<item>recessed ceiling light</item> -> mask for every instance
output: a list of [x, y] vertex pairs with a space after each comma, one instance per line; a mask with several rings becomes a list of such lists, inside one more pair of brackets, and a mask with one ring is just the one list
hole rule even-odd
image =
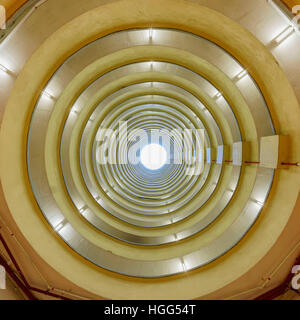
[[167, 158], [167, 153], [165, 149], [165, 148], [158, 144], [148, 144], [141, 150], [140, 159], [141, 162], [143, 166], [150, 170], [155, 170], [159, 169], [165, 165]]

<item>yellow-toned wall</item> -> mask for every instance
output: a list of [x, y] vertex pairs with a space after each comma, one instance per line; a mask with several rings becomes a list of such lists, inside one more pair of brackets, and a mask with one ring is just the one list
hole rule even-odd
[[6, 289], [0, 289], [0, 300], [20, 300], [24, 299], [23, 295], [19, 292], [19, 290], [11, 281], [7, 276], [6, 283]]
[[288, 8], [292, 10], [293, 7], [297, 5], [300, 5], [300, 1], [298, 0], [282, 0], [282, 1]]
[[0, 5], [4, 6], [6, 10], [6, 18], [9, 19], [22, 5], [28, 1], [29, 0], [0, 0]]

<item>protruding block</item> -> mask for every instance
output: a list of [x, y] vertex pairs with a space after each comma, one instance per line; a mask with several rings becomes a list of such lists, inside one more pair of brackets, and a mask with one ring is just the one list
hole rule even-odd
[[217, 164], [221, 164], [227, 160], [228, 156], [228, 146], [227, 146], [222, 145], [217, 147]]
[[217, 151], [215, 147], [211, 147], [206, 149], [206, 159], [207, 163], [211, 163], [215, 162], [216, 157], [217, 155]]
[[274, 169], [282, 167], [281, 163], [287, 161], [288, 157], [288, 136], [283, 136], [275, 135], [273, 136], [262, 137], [260, 143], [260, 166], [267, 168], [271, 168]]
[[212, 151], [211, 153], [211, 148], [207, 148], [206, 151], [206, 161], [207, 163], [211, 163], [211, 159], [212, 161], [211, 156]]
[[241, 142], [237, 142], [233, 143], [232, 152], [232, 161], [233, 165], [237, 166], [241, 166], [242, 165], [244, 160], [246, 159], [249, 152], [249, 143], [240, 141]]

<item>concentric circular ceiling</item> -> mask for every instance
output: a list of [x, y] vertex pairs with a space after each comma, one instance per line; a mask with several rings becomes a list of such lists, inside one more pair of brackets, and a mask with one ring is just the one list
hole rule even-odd
[[[231, 82], [228, 70], [237, 70], [239, 75], [244, 69], [230, 54], [213, 43], [190, 33], [174, 30], [152, 29], [128, 30], [111, 34], [83, 47], [62, 63], [42, 90], [31, 119], [27, 153], [29, 177], [35, 197], [43, 213], [53, 228], [71, 248], [94, 263], [115, 272], [138, 277], [159, 277], [187, 271], [201, 266], [217, 258], [236, 244], [244, 235], [256, 219], [267, 196], [274, 173], [269, 169], [258, 169], [253, 176], [253, 186], [248, 192], [248, 198], [238, 216], [204, 247], [188, 252], [183, 250], [180, 256], [171, 254], [165, 259], [156, 259], [153, 254], [147, 254], [144, 260], [125, 257], [122, 253], [108, 253], [105, 247], [92, 243], [86, 235], [80, 234], [72, 222], [73, 215], [79, 215], [98, 231], [122, 241], [122, 247], [130, 243], [140, 246], [149, 245], [154, 246], [175, 242], [180, 253], [181, 240], [200, 233], [218, 218], [231, 201], [238, 187], [241, 173], [241, 165], [226, 165], [223, 145], [232, 147], [233, 143], [242, 142], [240, 127], [235, 115], [239, 106], [228, 103], [226, 89], [213, 84], [214, 77], [205, 77], [203, 65], [211, 70], [224, 81]], [[244, 94], [244, 104], [253, 119], [257, 134], [273, 135], [274, 131], [263, 96], [248, 73], [240, 81], [247, 82], [247, 88], [252, 87], [252, 101]], [[145, 169], [140, 160], [140, 150], [155, 139], [168, 149], [169, 162], [156, 172]], [[188, 156], [177, 162], [186, 150], [194, 155], [198, 149], [202, 154], [197, 163], [205, 162], [204, 169], [191, 167], [193, 163], [188, 161]], [[218, 56], [227, 69], [215, 66], [208, 54]], [[72, 203], [72, 211], [65, 214], [62, 208], [69, 199]], [[207, 211], [203, 210], [215, 196], [219, 198]], [[68, 193], [67, 198], [62, 199], [55, 195], [55, 188], [61, 194]], [[241, 95], [244, 91], [232, 84], [235, 92]], [[204, 153], [209, 158], [215, 156], [219, 158], [204, 161]], [[202, 140], [200, 134], [196, 135], [202, 129], [205, 133]], [[173, 149], [164, 144], [172, 141]], [[255, 124], [255, 117], [263, 120]], [[101, 48], [107, 48], [104, 57]], [[191, 48], [197, 48], [197, 56]], [[218, 148], [216, 155], [211, 151]], [[190, 131], [190, 139], [185, 139]], [[194, 61], [193, 67], [188, 61]], [[185, 56], [185, 61], [179, 58]], [[77, 74], [74, 78], [74, 68]]]
[[[260, 137], [276, 135], [273, 123], [279, 101], [289, 90], [289, 85], [275, 62], [255, 38], [235, 23], [209, 9], [185, 2], [164, 1], [162, 6], [159, 1], [126, 1], [92, 10], [65, 25], [44, 43], [31, 58], [19, 76], [9, 102], [3, 131], [7, 139], [9, 121], [15, 120], [19, 131], [12, 136], [28, 161], [26, 168], [19, 166], [17, 174], [24, 170], [30, 184], [24, 184], [23, 205], [28, 209], [41, 212], [54, 232], [75, 252], [97, 266], [117, 274], [140, 278], [160, 278], [188, 272], [215, 261], [239, 243], [255, 223], [267, 199], [274, 178], [274, 170], [258, 166]], [[166, 163], [152, 171], [140, 161], [140, 150], [150, 144], [161, 145], [166, 151]], [[267, 76], [272, 73], [285, 80], [280, 84], [288, 90], [276, 91], [278, 84]], [[33, 209], [32, 198], [40, 209]], [[13, 117], [17, 106], [21, 112]], [[245, 159], [254, 164], [245, 165]], [[17, 212], [21, 207], [11, 210]], [[195, 166], [195, 157], [199, 160]]]

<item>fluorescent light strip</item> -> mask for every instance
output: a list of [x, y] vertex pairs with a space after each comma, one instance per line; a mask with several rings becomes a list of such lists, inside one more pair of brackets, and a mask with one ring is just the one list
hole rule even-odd
[[279, 34], [274, 40], [275, 42], [279, 44], [280, 43], [286, 39], [295, 32], [294, 28], [291, 26], [289, 26]]
[[257, 200], [253, 199], [254, 202], [261, 206], [265, 206], [263, 205], [265, 204]]
[[187, 272], [187, 267], [186, 266], [183, 258], [181, 258], [181, 261], [184, 273], [185, 272]]
[[43, 95], [50, 99], [54, 99], [54, 98], [51, 94], [46, 91], [43, 91]]
[[247, 70], [244, 70], [240, 72], [237, 76], [238, 79], [242, 79], [244, 77], [248, 74]]
[[0, 70], [1, 70], [6, 73], [10, 73], [10, 70], [4, 66], [5, 65], [0, 64]]
[[153, 30], [151, 27], [149, 30], [149, 39], [152, 40], [153, 36]]
[[85, 207], [87, 206], [83, 207], [80, 209], [79, 210], [80, 213], [84, 213], [82, 212], [86, 211], [87, 207]]
[[219, 91], [215, 96], [216, 99], [220, 98], [222, 95]]
[[66, 221], [64, 219], [62, 222], [57, 225], [54, 229], [57, 233], [58, 232], [65, 226]]

